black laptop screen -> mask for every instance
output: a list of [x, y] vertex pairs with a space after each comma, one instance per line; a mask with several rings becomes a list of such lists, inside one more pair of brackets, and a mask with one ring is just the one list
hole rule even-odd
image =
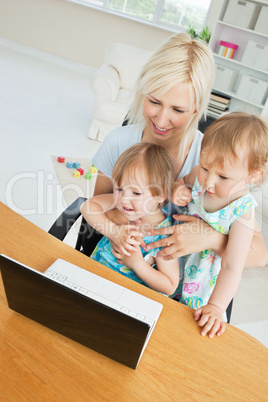
[[112, 309], [56, 282], [44, 276], [38, 272], [27, 268], [20, 264], [3, 256], [0, 256], [0, 265], [4, 286], [9, 307], [13, 310], [61, 334], [75, 341], [123, 364], [132, 368], [136, 368], [143, 346], [149, 330], [149, 325], [134, 318]]

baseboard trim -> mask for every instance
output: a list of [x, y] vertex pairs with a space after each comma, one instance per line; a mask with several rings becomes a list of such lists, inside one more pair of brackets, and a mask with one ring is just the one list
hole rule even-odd
[[0, 46], [8, 48], [29, 56], [32, 57], [37, 58], [46, 62], [52, 63], [73, 71], [88, 74], [88, 73], [92, 75], [97, 69], [93, 67], [86, 65], [78, 63], [74, 61], [57, 56], [50, 53], [45, 52], [38, 49], [34, 48], [0, 37]]

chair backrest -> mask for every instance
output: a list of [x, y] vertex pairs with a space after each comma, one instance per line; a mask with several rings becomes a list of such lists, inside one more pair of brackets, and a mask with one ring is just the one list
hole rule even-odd
[[118, 43], [113, 43], [106, 49], [104, 57], [104, 61], [109, 64], [116, 68], [119, 74], [120, 78], [120, 87], [126, 89], [132, 90], [135, 84], [141, 70], [147, 59], [151, 56], [152, 52], [147, 50], [130, 45], [126, 44]]
[[103, 235], [96, 230], [87, 223], [84, 218], [83, 218], [81, 223], [75, 248], [88, 256], [90, 256], [94, 250], [97, 244], [103, 236]]
[[[88, 198], [79, 197], [60, 215], [51, 227], [48, 232], [50, 234], [62, 241], [63, 241], [65, 237], [73, 225], [76, 221], [81, 215], [80, 208], [83, 203]], [[77, 240], [75, 248], [80, 251], [89, 256], [91, 255], [94, 249], [98, 242], [102, 237], [102, 235], [88, 224], [83, 217], [81, 224], [79, 228]]]

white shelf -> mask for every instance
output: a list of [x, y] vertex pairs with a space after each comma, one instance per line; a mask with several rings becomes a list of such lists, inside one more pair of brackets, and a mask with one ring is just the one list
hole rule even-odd
[[268, 6], [268, 1], [266, 0], [248, 0], [252, 3], [254, 3], [260, 5]]
[[257, 68], [253, 66], [242, 63], [239, 61], [225, 57], [219, 55], [215, 53], [213, 55], [216, 62], [216, 59], [218, 59], [224, 62], [229, 63], [231, 65], [239, 67], [237, 68], [242, 67], [246, 69], [253, 70], [262, 74], [264, 74], [268, 76], [268, 71], [265, 71]]
[[264, 109], [264, 105], [257, 104], [249, 101], [248, 100], [238, 96], [236, 94], [234, 91], [224, 91], [215, 87], [213, 87], [213, 91], [215, 91], [223, 94], [230, 97], [241, 101], [258, 108], [262, 110]]
[[[245, 50], [248, 49], [248, 45], [249, 41], [256, 42], [266, 46], [268, 45], [268, 34], [264, 34], [255, 30], [242, 27], [223, 21], [226, 10], [228, 6], [229, 0], [223, 0], [221, 9], [211, 38], [210, 45], [213, 52], [214, 59], [216, 64], [221, 66], [228, 71], [228, 69], [233, 70], [237, 72], [237, 76], [231, 88], [229, 84], [221, 85], [222, 88], [213, 87], [213, 90], [223, 95], [231, 98], [229, 106], [229, 112], [237, 110], [253, 111], [253, 113], [268, 117], [268, 102], [267, 97], [264, 104], [257, 104], [249, 100], [236, 95], [243, 75], [245, 75], [258, 79], [261, 86], [261, 81], [268, 82], [268, 72], [253, 65], [247, 65], [242, 62]], [[239, 46], [234, 55], [233, 59], [221, 56], [216, 53], [220, 42], [221, 41], [234, 43]], [[268, 1], [256, 0], [245, 0], [247, 1], [262, 6], [268, 6]], [[208, 115], [212, 116], [212, 113], [208, 111]], [[224, 89], [225, 86], [232, 89]]]
[[[243, 32], [247, 33], [264, 37], [264, 38], [268, 38], [268, 35], [261, 33], [252, 29], [249, 29], [245, 28], [235, 25], [227, 23], [223, 21], [219, 20], [218, 23], [219, 24], [224, 25], [224, 26], [236, 29], [240, 31], [245, 31]], [[268, 3], [265, 4], [268, 6]]]

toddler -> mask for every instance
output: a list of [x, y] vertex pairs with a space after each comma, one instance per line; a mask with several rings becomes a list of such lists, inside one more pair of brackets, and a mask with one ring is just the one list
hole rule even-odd
[[[132, 146], [122, 153], [116, 162], [112, 171], [113, 187], [113, 194], [107, 194], [95, 196], [86, 201], [81, 208], [81, 212], [88, 223], [104, 235], [92, 253], [91, 258], [112, 269], [132, 279], [166, 295], [170, 295], [174, 293], [179, 283], [179, 265], [178, 260], [166, 261], [155, 256], [160, 248], [146, 252], [139, 245], [142, 238], [145, 244], [167, 236], [150, 236], [149, 234], [154, 228], [172, 225], [172, 217], [163, 215], [162, 208], [166, 199], [170, 198], [172, 186], [175, 178], [175, 171], [173, 161], [170, 155], [162, 146], [142, 142]], [[111, 241], [117, 246], [117, 251], [113, 252]]]
[[254, 208], [257, 204], [248, 188], [252, 183], [259, 184], [265, 171], [268, 153], [268, 127], [259, 117], [238, 112], [234, 112], [224, 116], [215, 121], [205, 132], [201, 146], [200, 164], [182, 179], [178, 179], [175, 183], [172, 196], [173, 203], [183, 206], [188, 202], [186, 213], [203, 219], [219, 232], [229, 235], [226, 251], [222, 259], [211, 250], [207, 250], [187, 256], [184, 271], [182, 286], [181, 302], [197, 310], [194, 314], [195, 318], [202, 329], [201, 334], [204, 335], [209, 332], [209, 336], [220, 335], [225, 331], [225, 325], [223, 316], [239, 285], [241, 277], [254, 232], [255, 215]]

